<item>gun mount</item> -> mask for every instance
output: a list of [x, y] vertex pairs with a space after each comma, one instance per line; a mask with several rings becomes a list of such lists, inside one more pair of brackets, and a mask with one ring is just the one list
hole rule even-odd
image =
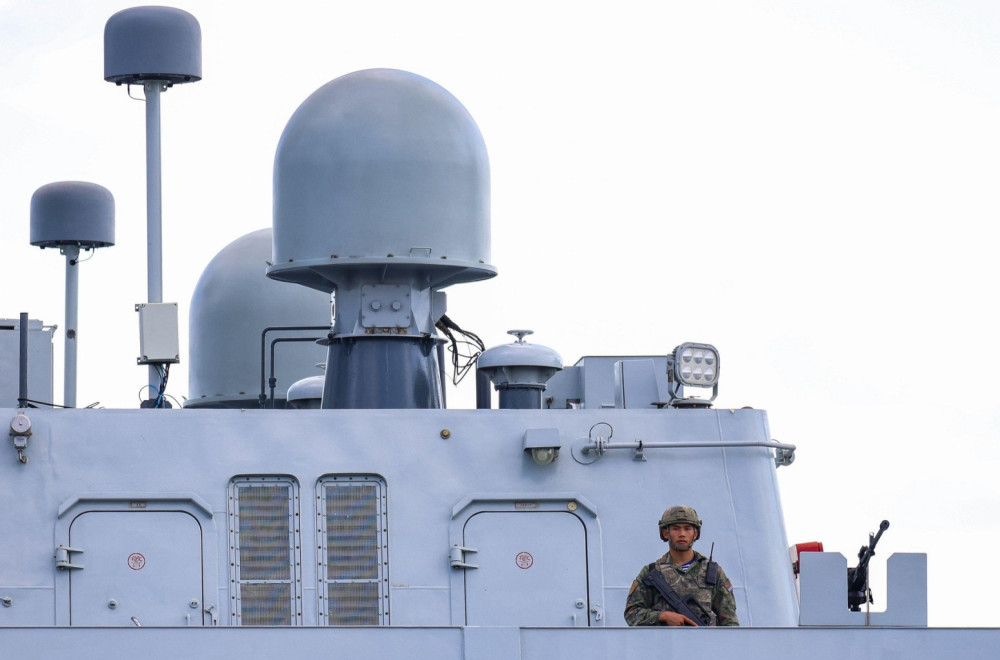
[[858, 553], [859, 561], [857, 566], [848, 569], [848, 607], [850, 611], [859, 612], [862, 604], [873, 602], [871, 592], [868, 586], [868, 567], [871, 557], [875, 554], [874, 550], [884, 531], [888, 529], [890, 522], [884, 519], [880, 524], [878, 534], [870, 533], [868, 546], [862, 546]]

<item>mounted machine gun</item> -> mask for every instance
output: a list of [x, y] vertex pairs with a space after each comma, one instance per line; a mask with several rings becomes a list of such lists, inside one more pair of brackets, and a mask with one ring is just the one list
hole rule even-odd
[[850, 611], [859, 612], [861, 604], [873, 602], [870, 589], [868, 587], [868, 567], [870, 559], [875, 554], [874, 550], [882, 534], [889, 526], [889, 521], [883, 520], [880, 524], [878, 534], [870, 534], [868, 546], [862, 546], [858, 553], [859, 561], [857, 566], [848, 569], [848, 606]]

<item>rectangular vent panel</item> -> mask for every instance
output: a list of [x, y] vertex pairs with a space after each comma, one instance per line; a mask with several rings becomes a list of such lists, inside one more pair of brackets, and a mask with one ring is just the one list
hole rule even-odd
[[325, 544], [321, 594], [325, 593], [326, 604], [321, 603], [321, 616], [328, 625], [383, 625], [388, 623], [388, 588], [386, 502], [384, 481], [376, 476], [352, 475], [328, 477], [320, 481], [318, 495], [324, 510], [320, 514], [320, 538]]
[[289, 580], [291, 576], [291, 549], [289, 545], [290, 526], [289, 513], [289, 490], [287, 486], [262, 486], [240, 489], [238, 519], [239, 523], [240, 571], [241, 580]]
[[286, 626], [292, 624], [291, 597], [291, 585], [287, 583], [243, 583], [240, 589], [240, 624], [258, 626]]
[[230, 551], [231, 615], [235, 625], [279, 626], [301, 624], [301, 578], [300, 573], [297, 484], [292, 478], [268, 476], [247, 476], [235, 478], [230, 484]]

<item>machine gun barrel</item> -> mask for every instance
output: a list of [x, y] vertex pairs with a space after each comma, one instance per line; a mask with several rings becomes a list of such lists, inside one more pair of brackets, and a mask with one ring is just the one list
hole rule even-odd
[[889, 520], [883, 520], [880, 524], [877, 534], [870, 534], [868, 546], [862, 546], [858, 554], [859, 560], [857, 566], [848, 569], [848, 606], [851, 611], [860, 611], [860, 604], [873, 602], [870, 591], [867, 587], [868, 581], [868, 566], [871, 558], [875, 553], [875, 548], [882, 535], [889, 528]]

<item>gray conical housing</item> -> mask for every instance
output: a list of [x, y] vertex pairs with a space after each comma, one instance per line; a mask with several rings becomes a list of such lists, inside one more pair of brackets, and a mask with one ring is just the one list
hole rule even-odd
[[[266, 277], [264, 270], [271, 253], [271, 232], [269, 228], [253, 232], [235, 240], [218, 253], [204, 270], [192, 297], [189, 322], [190, 363], [189, 374], [189, 398], [184, 407], [257, 407], [261, 384], [261, 333], [266, 327], [295, 325], [330, 326], [330, 303], [328, 295], [302, 287], [275, 281]], [[276, 348], [276, 405], [282, 408], [287, 390], [296, 381], [319, 373], [315, 365], [325, 361], [325, 349], [311, 342], [280, 343]], [[324, 331], [268, 333], [266, 352], [269, 356], [271, 338], [294, 336], [322, 336]]]

